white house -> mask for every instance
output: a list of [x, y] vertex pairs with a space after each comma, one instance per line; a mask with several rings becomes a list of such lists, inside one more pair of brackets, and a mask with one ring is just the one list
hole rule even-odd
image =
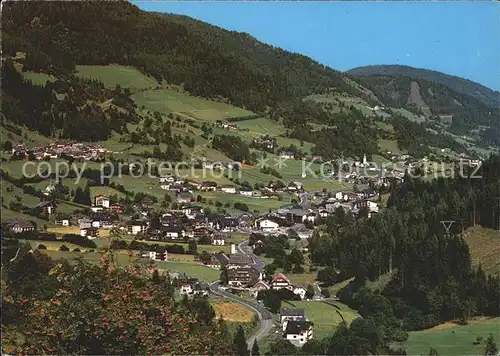
[[101, 206], [97, 206], [93, 205], [95, 206], [91, 206], [91, 208], [90, 208], [92, 212], [96, 212], [104, 210], [103, 209], [103, 207]]
[[276, 222], [269, 219], [263, 219], [261, 220], [256, 220], [255, 225], [256, 228], [260, 229], [265, 232], [277, 232], [279, 227], [279, 224]]
[[295, 153], [292, 151], [283, 151], [282, 152], [281, 151], [279, 155], [281, 158], [290, 159], [294, 159], [295, 157]]
[[193, 292], [193, 289], [191, 285], [189, 284], [184, 284], [181, 286], [180, 293], [181, 295], [190, 294], [194, 293]]
[[286, 322], [286, 326], [284, 334], [286, 339], [296, 346], [301, 347], [306, 343], [313, 338], [313, 334], [312, 323], [308, 321], [297, 321], [291, 320]]
[[110, 199], [107, 197], [103, 195], [99, 195], [95, 197], [95, 206], [106, 208], [109, 208], [110, 204]]
[[228, 194], [236, 194], [236, 187], [228, 185], [224, 185], [222, 186], [221, 187], [221, 191]]
[[251, 189], [247, 188], [243, 188], [241, 189], [240, 189], [239, 193], [241, 194], [239, 195], [251, 197], [253, 195], [253, 191]]
[[145, 232], [147, 228], [147, 223], [139, 221], [140, 222], [135, 222], [129, 223], [128, 228], [128, 233], [134, 235]]
[[225, 240], [224, 236], [220, 235], [214, 235], [212, 238], [212, 242], [211, 240], [212, 245], [218, 245], [222, 246], [225, 245]]
[[306, 213], [308, 214], [303, 215], [302, 220], [303, 222], [308, 221], [312, 223], [314, 223], [316, 220], [317, 214], [313, 212]]
[[168, 229], [164, 230], [164, 236], [169, 239], [177, 240], [178, 239], [182, 239], [184, 235], [184, 231], [180, 229], [172, 228], [170, 229]]
[[337, 200], [343, 200], [344, 198], [344, 193], [342, 192], [337, 192], [336, 194], [335, 192], [334, 198]]
[[294, 294], [299, 295], [302, 300], [305, 299], [306, 289], [304, 287], [298, 286], [294, 288], [293, 291]]

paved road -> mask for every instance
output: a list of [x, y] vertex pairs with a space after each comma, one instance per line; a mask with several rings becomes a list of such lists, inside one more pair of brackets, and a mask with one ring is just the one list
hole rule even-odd
[[258, 329], [251, 335], [247, 337], [247, 343], [250, 350], [255, 340], [259, 341], [269, 333], [272, 328], [273, 321], [272, 319], [272, 315], [269, 311], [259, 304], [255, 302], [239, 297], [220, 288], [220, 281], [216, 281], [210, 285], [210, 289], [212, 293], [221, 297], [234, 301], [243, 305], [249, 308], [255, 312], [260, 320], [260, 324]]
[[[212, 294], [237, 302], [253, 310], [257, 315], [260, 321], [259, 328], [251, 335], [247, 337], [247, 343], [250, 350], [255, 340], [259, 341], [267, 335], [271, 331], [273, 323], [272, 314], [264, 307], [256, 302], [242, 298], [226, 291], [221, 288], [219, 280], [210, 285], [210, 290]], [[259, 270], [262, 270], [265, 264], [257, 256], [253, 254], [248, 246], [249, 241], [245, 240], [236, 246], [236, 253], [248, 256], [254, 261], [254, 267]]]

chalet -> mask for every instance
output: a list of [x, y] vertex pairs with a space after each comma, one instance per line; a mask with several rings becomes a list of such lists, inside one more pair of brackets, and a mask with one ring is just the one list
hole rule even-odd
[[306, 222], [307, 221], [311, 223], [314, 223], [316, 221], [317, 215], [315, 212], [309, 212], [302, 216], [302, 222]]
[[183, 295], [188, 295], [193, 294], [193, 292], [194, 290], [192, 285], [188, 283], [183, 283], [181, 286], [180, 290], [180, 294]]
[[276, 290], [285, 288], [287, 289], [291, 287], [291, 283], [289, 279], [283, 274], [279, 273], [275, 275], [270, 284], [271, 288]]
[[218, 162], [209, 161], [205, 161], [203, 164], [203, 168], [205, 169], [214, 170], [220, 170], [222, 167], [220, 163]]
[[290, 150], [284, 150], [279, 153], [279, 157], [281, 158], [288, 159], [294, 159], [295, 157], [295, 152], [294, 152]]
[[261, 275], [259, 271], [252, 267], [241, 267], [243, 268], [231, 269], [228, 270], [228, 286], [233, 287], [245, 288], [253, 285], [261, 279]]
[[119, 204], [111, 204], [109, 208], [111, 212], [118, 214], [123, 214], [123, 205]]
[[152, 199], [149, 197], [144, 197], [141, 201], [141, 207], [146, 209], [150, 209], [152, 208], [154, 203]]
[[193, 230], [193, 234], [194, 238], [199, 240], [200, 239], [204, 237], [210, 237], [214, 234], [214, 230], [211, 228], [201, 226], [203, 227], [198, 227]]
[[175, 179], [172, 175], [166, 175], [164, 176], [160, 176], [159, 178], [159, 182], [162, 183], [172, 183], [176, 180]]
[[106, 208], [109, 208], [110, 206], [110, 198], [103, 195], [99, 195], [95, 197], [95, 206]]
[[194, 198], [192, 193], [188, 192], [181, 192], [179, 193], [178, 193], [176, 198], [179, 203], [187, 203], [191, 202]]
[[224, 236], [220, 235], [213, 235], [211, 238], [211, 244], [214, 245], [218, 245], [222, 246], [225, 245], [226, 241]]
[[170, 182], [166, 182], [164, 183], [160, 183], [160, 188], [164, 190], [170, 190], [173, 185], [174, 184]]
[[56, 212], [57, 205], [54, 199], [49, 201], [44, 201], [39, 203], [33, 208], [34, 214], [34, 215], [44, 217], [49, 217]]
[[25, 219], [19, 218], [15, 218], [2, 222], [2, 229], [3, 229], [12, 233], [20, 233], [30, 231], [34, 231], [35, 229], [35, 224], [31, 221]]
[[140, 233], [144, 233], [146, 231], [148, 224], [144, 221], [132, 221], [127, 224], [127, 230], [129, 234], [136, 235]]
[[262, 135], [264, 136], [257, 137], [253, 139], [253, 144], [256, 145], [262, 146], [268, 149], [273, 149], [278, 146], [277, 145], [277, 139], [274, 137], [267, 135]]
[[167, 239], [175, 240], [179, 240], [184, 239], [184, 237], [185, 231], [182, 229], [178, 227], [162, 227], [161, 230], [162, 235]]
[[80, 236], [85, 237], [86, 237], [89, 239], [94, 239], [98, 237], [99, 236], [99, 232], [98, 228], [94, 227], [87, 227], [83, 228], [80, 228]]
[[87, 228], [92, 227], [92, 220], [86, 217], [78, 220], [79, 227], [82, 228]]
[[286, 325], [284, 333], [284, 338], [289, 341], [296, 346], [299, 347], [303, 346], [306, 343], [313, 338], [313, 328], [312, 330], [313, 323], [308, 321], [299, 321], [291, 320], [286, 322]]
[[253, 265], [253, 261], [250, 257], [243, 255], [242, 255], [233, 254], [229, 255], [228, 269], [234, 269], [245, 268], [249, 267]]
[[277, 232], [279, 228], [279, 224], [273, 219], [268, 218], [264, 218], [262, 219], [257, 219], [255, 222], [255, 228], [262, 230], [263, 232], [274, 233], [272, 232]]
[[289, 321], [292, 320], [297, 321], [306, 320], [305, 313], [304, 309], [292, 308], [281, 308], [280, 311], [280, 322], [282, 325], [285, 321]]
[[228, 194], [236, 194], [236, 187], [229, 185], [222, 185], [221, 187], [221, 191]]
[[217, 183], [212, 181], [203, 181], [200, 186], [200, 190], [203, 191], [215, 191], [217, 188]]
[[378, 194], [377, 191], [372, 188], [367, 188], [361, 191], [361, 195], [362, 193], [364, 198], [370, 198], [376, 196]]
[[244, 188], [240, 188], [239, 193], [240, 195], [245, 196], [251, 197], [253, 193], [252, 189], [250, 188], [242, 187]]
[[55, 224], [57, 225], [66, 226], [70, 226], [70, 219], [67, 217], [59, 217], [55, 220]]

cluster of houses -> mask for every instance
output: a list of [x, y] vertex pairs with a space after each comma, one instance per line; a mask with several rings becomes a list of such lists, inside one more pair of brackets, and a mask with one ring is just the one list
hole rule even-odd
[[263, 135], [259, 137], [255, 137], [252, 142], [255, 146], [259, 147], [263, 147], [267, 149], [272, 150], [278, 146], [276, 137], [275, 137], [268, 135]]
[[23, 143], [16, 144], [12, 149], [12, 154], [15, 156], [25, 156], [32, 153], [38, 161], [45, 158], [48, 158], [72, 157], [78, 160], [97, 160], [102, 158], [109, 151], [98, 144], [92, 143], [82, 143], [66, 140], [58, 140], [60, 141], [51, 142], [45, 146], [28, 149], [26, 145]]
[[215, 124], [216, 127], [222, 128], [226, 130], [233, 131], [238, 131], [238, 127], [237, 127], [236, 123], [227, 121], [217, 120]]
[[283, 338], [289, 341], [293, 344], [298, 347], [302, 346], [310, 340], [313, 339], [313, 323], [307, 319], [304, 309], [292, 308], [280, 308], [280, 323], [282, 328], [283, 334]]
[[[159, 177], [160, 188], [165, 190], [174, 191], [176, 195], [177, 202], [182, 203], [189, 203], [194, 201], [196, 192], [211, 192], [219, 191], [228, 194], [237, 194], [248, 197], [254, 197], [263, 199], [272, 197], [276, 193], [282, 193], [287, 192], [292, 193], [303, 192], [303, 186], [301, 182], [292, 182], [284, 183], [280, 181], [274, 182], [270, 182], [267, 187], [260, 190], [254, 190], [248, 187], [239, 187], [227, 184], [219, 185], [214, 181], [191, 182], [184, 179], [178, 179], [171, 175], [167, 175]], [[218, 166], [222, 163], [206, 162], [208, 169], [213, 169]]]

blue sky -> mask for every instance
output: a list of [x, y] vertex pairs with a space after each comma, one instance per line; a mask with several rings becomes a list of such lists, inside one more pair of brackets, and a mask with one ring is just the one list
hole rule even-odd
[[263, 42], [306, 55], [337, 70], [346, 70], [359, 66], [374, 64], [401, 64], [436, 70], [473, 80], [496, 90], [500, 90], [500, 2], [302, 2], [163, 2], [132, 2], [144, 10], [182, 14], [231, 30], [246, 32]]

